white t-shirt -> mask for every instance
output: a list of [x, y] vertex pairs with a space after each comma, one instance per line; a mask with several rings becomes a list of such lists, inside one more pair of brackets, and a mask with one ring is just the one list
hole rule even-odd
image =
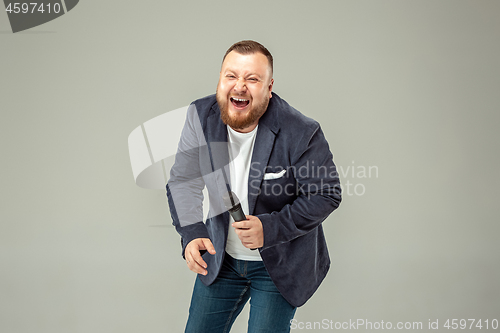
[[[228, 132], [228, 148], [230, 161], [230, 175], [231, 189], [236, 195], [240, 201], [244, 214], [249, 215], [248, 194], [248, 180], [253, 150], [258, 126], [252, 131], [248, 133], [240, 133], [227, 126]], [[226, 252], [234, 258], [241, 260], [254, 261], [260, 261], [262, 259], [258, 250], [251, 250], [243, 246], [235, 231], [235, 228], [230, 225], [235, 221], [230, 217], [229, 231], [226, 248]]]

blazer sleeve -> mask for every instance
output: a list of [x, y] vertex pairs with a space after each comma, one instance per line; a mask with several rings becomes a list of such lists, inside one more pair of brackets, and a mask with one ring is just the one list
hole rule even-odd
[[297, 145], [291, 155], [291, 168], [295, 177], [298, 195], [292, 203], [284, 206], [278, 211], [256, 215], [262, 221], [264, 237], [264, 244], [261, 250], [283, 243], [288, 242], [307, 233], [320, 225], [339, 205], [341, 201], [341, 189], [338, 174], [326, 139], [318, 123], [314, 122], [304, 131], [302, 137], [293, 142]]
[[170, 172], [170, 177], [166, 187], [168, 202], [173, 224], [178, 232], [181, 236], [182, 254], [184, 257], [184, 251], [187, 244], [195, 238], [209, 238], [208, 232], [203, 220], [203, 195], [202, 191], [205, 185], [200, 168], [200, 164], [199, 159], [200, 149], [204, 144], [204, 137], [195, 104], [191, 104], [188, 109], [186, 119], [178, 146], [174, 164]]

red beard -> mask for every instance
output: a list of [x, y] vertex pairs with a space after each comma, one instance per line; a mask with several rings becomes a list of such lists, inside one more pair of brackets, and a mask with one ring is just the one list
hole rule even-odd
[[262, 115], [266, 112], [269, 102], [269, 97], [266, 98], [261, 104], [252, 106], [246, 116], [242, 117], [236, 117], [229, 115], [228, 104], [231, 101], [228, 95], [225, 99], [220, 95], [217, 89], [216, 97], [219, 108], [221, 112], [221, 118], [224, 123], [225, 124], [236, 130], [241, 130], [246, 128], [258, 121]]

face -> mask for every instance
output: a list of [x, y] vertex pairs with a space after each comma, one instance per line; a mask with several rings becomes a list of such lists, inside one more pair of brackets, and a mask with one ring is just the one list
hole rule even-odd
[[267, 108], [271, 94], [273, 82], [270, 66], [266, 56], [258, 52], [244, 55], [231, 51], [226, 57], [223, 62], [216, 94], [218, 104], [221, 111], [221, 120], [235, 130], [241, 132], [250, 132], [256, 127], [260, 118], [265, 112]]

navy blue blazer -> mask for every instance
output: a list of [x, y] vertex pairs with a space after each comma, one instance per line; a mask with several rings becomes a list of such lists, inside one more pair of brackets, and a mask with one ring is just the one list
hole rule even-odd
[[[259, 121], [248, 181], [248, 194], [249, 212], [244, 213], [257, 216], [263, 224], [264, 245], [258, 249], [268, 273], [278, 289], [287, 301], [294, 306], [301, 306], [313, 295], [326, 275], [330, 265], [328, 250], [321, 223], [338, 207], [341, 201], [341, 192], [339, 178], [328, 144], [318, 123], [297, 111], [273, 92], [268, 108]], [[179, 144], [175, 162], [166, 188], [173, 224], [181, 237], [182, 255], [187, 244], [195, 238], [210, 238], [216, 250], [215, 256], [205, 252], [203, 258], [208, 266], [208, 274], [198, 276], [204, 284], [210, 285], [217, 276], [223, 261], [229, 225], [229, 215], [221, 199], [229, 176], [227, 142], [227, 129], [220, 117], [220, 111], [214, 94], [193, 102], [190, 106]], [[209, 198], [209, 213], [204, 224], [202, 204], [203, 197], [202, 190], [206, 187]]]

